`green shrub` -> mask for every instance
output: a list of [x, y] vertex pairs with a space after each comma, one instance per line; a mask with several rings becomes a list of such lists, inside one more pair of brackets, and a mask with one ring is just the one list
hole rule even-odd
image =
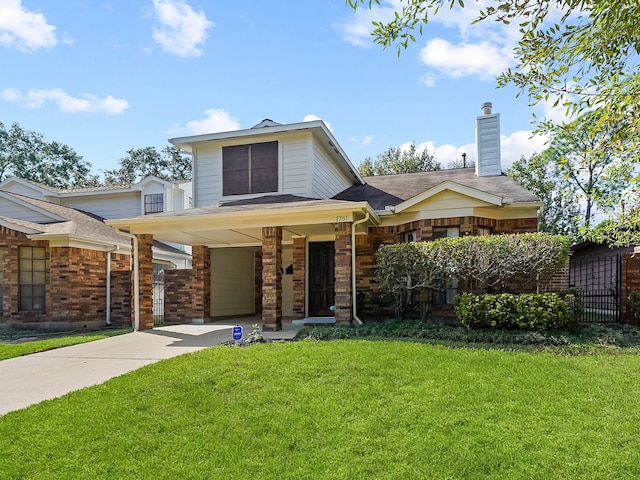
[[576, 322], [576, 316], [573, 306], [576, 300], [575, 295], [567, 293], [562, 296], [554, 293], [514, 295], [510, 294], [478, 295], [466, 293], [457, 296], [455, 300], [455, 310], [459, 320], [463, 325], [474, 328], [499, 328], [529, 330], [543, 330], [566, 327]]

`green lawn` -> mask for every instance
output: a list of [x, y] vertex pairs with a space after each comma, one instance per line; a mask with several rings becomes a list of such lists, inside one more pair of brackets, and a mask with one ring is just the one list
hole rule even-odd
[[[19, 343], [3, 343], [3, 338], [0, 338], [0, 360], [3, 360], [24, 355], [50, 350], [62, 347], [84, 343], [130, 332], [132, 329], [119, 329], [84, 335], [70, 335], [23, 342]], [[11, 336], [16, 336], [15, 331]], [[9, 339], [9, 334], [6, 339]]]
[[307, 341], [256, 345], [243, 348], [220, 346], [158, 363], [100, 385], [0, 417], [0, 478], [217, 479], [552, 479], [640, 478], [640, 355], [604, 354], [573, 356], [445, 347], [405, 342], [350, 340], [326, 342]]

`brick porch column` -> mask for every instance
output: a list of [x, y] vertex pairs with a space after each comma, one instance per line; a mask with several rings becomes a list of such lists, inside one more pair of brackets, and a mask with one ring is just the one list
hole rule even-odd
[[139, 287], [139, 330], [152, 329], [154, 324], [153, 317], [153, 255], [152, 250], [153, 236], [149, 234], [138, 234]]
[[184, 306], [191, 309], [192, 323], [197, 324], [203, 324], [210, 320], [211, 314], [211, 253], [208, 247], [202, 245], [192, 246], [192, 268], [193, 272], [192, 281], [192, 294], [191, 305]]
[[263, 299], [262, 306], [262, 312], [263, 330], [268, 331], [278, 331], [282, 329], [282, 227], [263, 227], [262, 232], [262, 295]]
[[297, 319], [302, 319], [306, 317], [306, 302], [305, 295], [306, 291], [305, 284], [306, 273], [305, 269], [306, 261], [306, 238], [294, 237], [293, 240], [293, 316]]
[[335, 284], [334, 288], [335, 294], [335, 320], [337, 325], [349, 325], [352, 319], [352, 280], [351, 276], [352, 268], [352, 253], [351, 230], [352, 222], [343, 222], [335, 224]]

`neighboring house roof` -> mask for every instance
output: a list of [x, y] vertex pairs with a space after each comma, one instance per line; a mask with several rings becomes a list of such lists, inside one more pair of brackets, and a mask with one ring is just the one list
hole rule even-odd
[[124, 192], [141, 190], [144, 185], [151, 182], [156, 182], [165, 185], [181, 185], [192, 182], [189, 180], [183, 180], [169, 181], [153, 176], [148, 176], [135, 183], [128, 183], [65, 189], [61, 189], [18, 177], [9, 177], [0, 183], [0, 190], [7, 190], [2, 187], [12, 182], [29, 185], [39, 190], [50, 194], [55, 197], [60, 196], [65, 196], [81, 194], [81, 195], [105, 192]]
[[64, 237], [102, 245], [109, 245], [127, 247], [131, 246], [129, 238], [118, 234], [115, 230], [104, 223], [102, 218], [71, 208], [35, 199], [30, 197], [9, 192], [1, 192], [2, 195], [24, 205], [29, 205], [40, 211], [51, 215], [52, 223], [35, 223], [7, 217], [0, 216], [0, 222], [10, 228], [23, 227], [19, 229], [34, 239], [50, 239], [54, 237], [60, 238]]
[[366, 201], [376, 210], [383, 210], [388, 206], [395, 206], [420, 195], [446, 182], [459, 185], [472, 191], [481, 192], [502, 199], [504, 203], [536, 203], [541, 202], [538, 198], [515, 181], [506, 175], [494, 176], [477, 176], [473, 169], [451, 169], [444, 170], [403, 174], [385, 175], [364, 177], [365, 185], [356, 185], [335, 196], [335, 200], [360, 201]]

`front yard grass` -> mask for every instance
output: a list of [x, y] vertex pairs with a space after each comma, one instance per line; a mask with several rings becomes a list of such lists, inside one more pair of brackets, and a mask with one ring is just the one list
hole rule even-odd
[[35, 353], [97, 340], [130, 332], [132, 329], [114, 329], [88, 334], [64, 334], [52, 337], [50, 333], [47, 336], [52, 338], [33, 339], [43, 335], [40, 333], [28, 333], [17, 331], [8, 331], [0, 332], [0, 360], [3, 360], [24, 355]]
[[220, 346], [160, 362], [92, 387], [0, 417], [0, 477], [15, 479], [75, 478], [346, 479], [612, 479], [640, 477], [640, 355], [598, 353], [578, 356], [448, 347], [400, 341], [345, 340], [322, 342], [309, 340], [238, 347]]

